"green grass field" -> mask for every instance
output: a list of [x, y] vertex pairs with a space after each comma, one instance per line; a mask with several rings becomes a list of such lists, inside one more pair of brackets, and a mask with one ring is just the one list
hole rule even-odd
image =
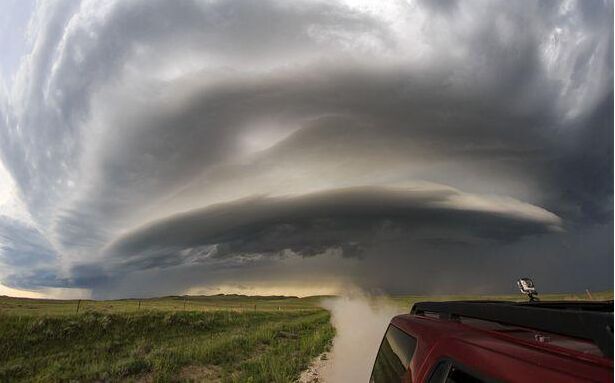
[[130, 300], [106, 301], [81, 301], [77, 314], [78, 301], [61, 301], [0, 298], [0, 382], [125, 381], [146, 382], [161, 381], [278, 382], [294, 381], [313, 358], [329, 347], [334, 334], [328, 312], [317, 306], [318, 298], [216, 296], [212, 297], [175, 297], [141, 300]]
[[[330, 314], [318, 306], [322, 297], [249, 297], [248, 296], [174, 297], [104, 301], [49, 300], [0, 297], [0, 382], [87, 382], [116, 381], [139, 382], [198, 381], [237, 382], [293, 382], [308, 365], [312, 359], [330, 347], [335, 332], [330, 323]], [[408, 312], [411, 304], [418, 301], [476, 299], [523, 300], [523, 296], [517, 294], [496, 296], [400, 296], [388, 298], [403, 312]], [[541, 295], [544, 300], [587, 299], [586, 294]], [[595, 300], [613, 299], [613, 291], [592, 294]]]
[[91, 311], [106, 313], [133, 313], [141, 310], [154, 311], [206, 311], [229, 310], [237, 312], [260, 311], [291, 311], [312, 310], [320, 308], [318, 303], [322, 297], [308, 297], [304, 298], [268, 296], [269, 297], [233, 295], [216, 295], [214, 296], [176, 296], [146, 299], [128, 299], [104, 301], [84, 300], [56, 300], [34, 299], [20, 299], [0, 296], [0, 315], [4, 313], [18, 315], [66, 315]]

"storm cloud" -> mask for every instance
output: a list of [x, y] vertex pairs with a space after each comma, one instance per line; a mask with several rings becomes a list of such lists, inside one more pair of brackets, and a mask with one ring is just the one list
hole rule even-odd
[[[495, 291], [511, 284], [506, 270], [519, 261], [513, 249], [537, 260], [531, 267], [549, 289], [603, 288], [612, 285], [612, 274], [594, 272], [612, 267], [613, 177], [613, 3], [608, 1], [543, 1], [516, 3], [497, 1], [288, 2], [268, 0], [255, 3], [236, 1], [111, 1], [103, 3], [85, 0], [24, 3], [32, 15], [26, 27], [6, 19], [0, 31], [26, 29], [21, 41], [2, 48], [12, 55], [0, 63], [0, 160], [6, 171], [6, 199], [0, 191], [0, 284], [32, 290], [49, 286], [93, 289], [95, 296], [122, 295], [117, 286], [143, 294], [175, 293], [202, 286], [254, 284], [264, 281], [306, 281], [316, 269], [360, 285], [387, 290], [403, 290], [399, 269], [416, 269], [406, 291], [422, 290], [421, 270], [430, 270], [430, 280], [448, 279], [447, 288], [462, 288], [481, 264], [495, 276], [488, 283]], [[556, 263], [579, 274], [565, 285], [546, 273]], [[600, 250], [590, 256], [580, 249], [590, 240]], [[376, 261], [383, 271], [368, 277]], [[314, 270], [301, 275], [301, 265]]]
[[305, 256], [314, 256], [337, 246], [345, 256], [360, 256], [363, 248], [373, 242], [390, 241], [413, 237], [434, 242], [469, 241], [480, 239], [510, 241], [523, 236], [561, 230], [561, 221], [557, 216], [542, 209], [510, 199], [481, 198], [477, 196], [465, 195], [454, 190], [423, 186], [418, 188], [358, 187], [291, 197], [257, 197], [213, 206], [170, 217], [124, 235], [104, 251], [128, 264], [137, 263], [140, 270], [154, 259], [155, 248], [179, 263], [181, 250], [212, 246], [202, 256], [223, 257], [233, 254], [276, 254], [285, 250]]

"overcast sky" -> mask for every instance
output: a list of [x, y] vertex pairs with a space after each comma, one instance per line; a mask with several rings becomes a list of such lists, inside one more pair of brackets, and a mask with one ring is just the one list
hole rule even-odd
[[99, 298], [223, 292], [305, 294], [338, 292], [350, 286], [393, 293], [512, 292], [516, 277], [532, 276], [541, 291], [580, 291], [613, 287], [613, 1], [569, 1], [251, 1], [76, 0], [32, 1], [4, 0], [0, 4], [0, 293]]

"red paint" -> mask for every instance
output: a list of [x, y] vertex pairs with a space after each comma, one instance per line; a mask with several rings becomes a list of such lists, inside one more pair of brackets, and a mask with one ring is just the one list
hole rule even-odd
[[392, 324], [417, 339], [417, 346], [407, 376], [406, 382], [425, 382], [434, 366], [440, 359], [448, 357], [485, 376], [498, 381], [527, 383], [532, 382], [613, 382], [613, 360], [602, 356], [600, 350], [592, 343], [584, 340], [513, 326], [503, 326], [496, 323], [477, 320], [452, 321], [443, 319], [405, 314], [393, 318]]

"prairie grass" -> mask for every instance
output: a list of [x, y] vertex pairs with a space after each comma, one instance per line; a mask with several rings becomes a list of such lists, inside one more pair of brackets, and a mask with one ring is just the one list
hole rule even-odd
[[273, 296], [214, 295], [216, 296], [174, 296], [158, 298], [107, 300], [60, 300], [38, 299], [16, 298], [0, 296], [0, 314], [5, 313], [21, 315], [68, 315], [76, 313], [78, 308], [79, 313], [90, 311], [109, 313], [127, 312], [132, 313], [142, 310], [155, 311], [203, 311], [229, 310], [241, 312], [254, 311], [292, 311], [311, 310], [318, 308], [318, 304], [323, 297], [316, 296], [301, 298], [295, 297]]
[[75, 313], [52, 306], [48, 315], [45, 310], [19, 307], [10, 312], [5, 306], [0, 317], [0, 382], [130, 381], [151, 382], [185, 381], [254, 382], [289, 382], [294, 380], [313, 358], [329, 348], [334, 334], [328, 312], [313, 305], [306, 305], [302, 307], [260, 309], [255, 310], [226, 309], [222, 305], [202, 311], [155, 309], [111, 312], [87, 310]]

